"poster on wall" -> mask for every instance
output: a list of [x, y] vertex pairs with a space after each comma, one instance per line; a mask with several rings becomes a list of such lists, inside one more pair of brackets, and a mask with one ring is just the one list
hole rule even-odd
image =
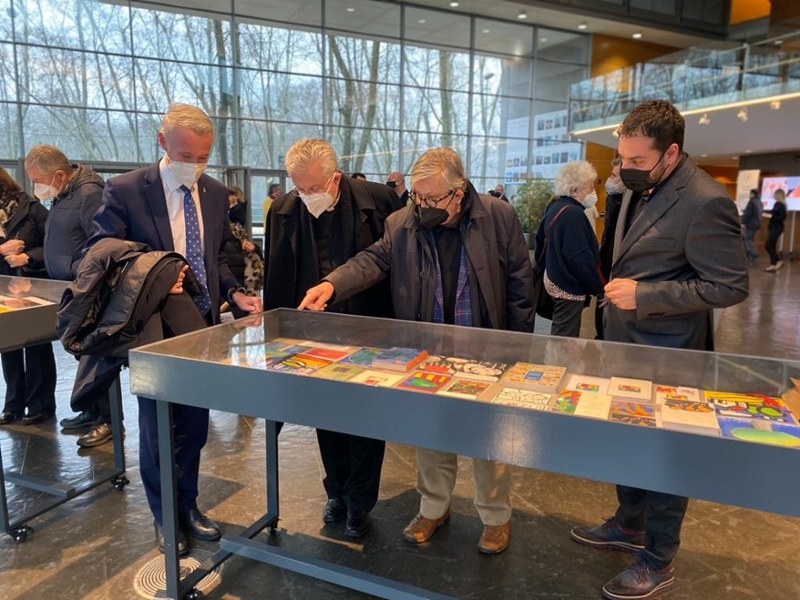
[[760, 170], [739, 170], [737, 178], [736, 196], [735, 201], [740, 214], [744, 211], [748, 203], [750, 190], [759, 188]]
[[566, 162], [582, 159], [582, 144], [572, 141], [568, 133], [568, 122], [567, 109], [534, 115], [534, 149], [532, 159], [531, 171], [532, 175], [549, 179], [553, 179], [558, 171]]
[[506, 185], [523, 183], [529, 176], [528, 161], [529, 116], [507, 120], [506, 128], [507, 143], [506, 148], [504, 178]]

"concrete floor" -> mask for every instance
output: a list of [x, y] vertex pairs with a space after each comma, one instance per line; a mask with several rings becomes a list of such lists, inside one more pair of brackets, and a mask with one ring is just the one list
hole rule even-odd
[[[345, 539], [342, 525], [324, 526], [320, 517], [325, 495], [321, 485], [322, 471], [314, 430], [288, 425], [280, 436], [281, 488], [281, 519], [276, 543], [282, 547], [460, 598], [485, 599], [502, 598], [599, 599], [601, 585], [631, 562], [626, 553], [593, 550], [571, 542], [567, 533], [574, 523], [593, 523], [614, 512], [613, 485], [527, 469], [513, 469], [512, 543], [506, 552], [493, 558], [480, 555], [475, 549], [482, 528], [471, 500], [472, 486], [468, 460], [463, 460], [453, 505], [453, 519], [427, 544], [412, 548], [399, 534], [418, 509], [413, 449], [389, 443], [385, 459], [380, 500], [373, 513], [374, 529], [361, 543]], [[138, 475], [136, 401], [125, 391], [127, 437], [125, 445], [131, 484], [121, 493], [106, 484], [31, 521], [36, 531], [22, 545], [0, 533], [0, 600], [56, 599], [122, 600], [140, 597], [132, 587], [137, 572], [155, 556], [152, 522]], [[800, 519], [701, 501], [691, 502], [683, 531], [683, 546], [676, 562], [677, 583], [669, 596], [672, 600], [792, 600], [800, 597]], [[261, 515], [264, 504], [265, 435], [262, 421], [214, 411], [201, 469], [201, 507], [228, 532], [237, 532]], [[751, 270], [751, 296], [745, 303], [721, 312], [716, 343], [719, 351], [800, 359], [800, 280], [790, 262], [777, 274], [763, 273], [763, 256]], [[75, 446], [76, 435], [64, 434], [53, 421], [34, 427], [11, 426], [0, 429], [0, 443], [5, 467], [77, 483], [102, 474], [112, 462], [111, 445], [87, 451]], [[361, 598], [361, 594], [234, 556], [222, 567], [222, 583], [206, 597], [230, 599], [271, 597], [276, 599]], [[59, 349], [58, 419], [72, 415], [68, 403], [76, 361]], [[11, 515], [48, 499], [44, 496], [8, 484]], [[585, 312], [583, 336], [594, 337], [590, 311]], [[216, 544], [204, 543], [195, 547], [212, 551]], [[545, 333], [549, 324], [542, 322], [537, 329]]]

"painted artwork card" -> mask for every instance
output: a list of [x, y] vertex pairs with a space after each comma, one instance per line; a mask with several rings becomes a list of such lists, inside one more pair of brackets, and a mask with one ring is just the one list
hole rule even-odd
[[455, 377], [441, 389], [438, 393], [444, 395], [473, 400], [481, 397], [494, 384], [490, 381], [464, 377]]
[[699, 389], [690, 387], [661, 385], [659, 384], [654, 386], [654, 397], [657, 404], [663, 404], [668, 400], [686, 401], [695, 403], [702, 402], [701, 394]]
[[610, 379], [606, 378], [581, 375], [571, 375], [567, 381], [565, 388], [568, 390], [593, 393], [598, 394], [608, 394]]
[[614, 400], [611, 405], [611, 411], [609, 419], [612, 421], [651, 427], [657, 427], [655, 406], [651, 404]]
[[800, 448], [800, 427], [776, 422], [761, 421], [750, 418], [745, 419], [723, 418], [718, 419], [721, 435], [726, 438], [749, 442], [780, 446], [790, 448]]
[[434, 373], [430, 373], [422, 371], [414, 371], [412, 375], [404, 380], [396, 386], [397, 388], [422, 392], [434, 393], [438, 391], [446, 384], [450, 381], [451, 377], [444, 375]]
[[332, 347], [328, 345], [316, 345], [304, 351], [304, 354], [336, 362], [341, 360], [353, 353], [356, 349], [352, 347], [341, 346], [337, 347]]
[[553, 393], [558, 389], [566, 372], [566, 368], [561, 366], [521, 362], [518, 362], [506, 372], [503, 378], [504, 381], [515, 386], [522, 387], [536, 391], [548, 392]]
[[509, 367], [506, 363], [487, 361], [479, 361], [468, 359], [435, 355], [428, 355], [416, 368], [420, 370], [452, 376], [463, 376], [475, 379], [483, 379], [487, 381], [497, 381]]
[[347, 356], [342, 358], [340, 362], [352, 364], [364, 367], [371, 367], [375, 358], [383, 351], [383, 349], [368, 347], [364, 347], [356, 350]]
[[412, 369], [426, 358], [428, 354], [426, 350], [421, 351], [412, 348], [394, 347], [393, 348], [381, 351], [377, 357], [373, 360], [372, 366], [379, 369], [385, 369], [405, 372]]
[[797, 421], [783, 401], [779, 398], [755, 393], [736, 393], [713, 390], [706, 390], [704, 393], [705, 399], [713, 405], [719, 419], [725, 418], [752, 419], [797, 425]]
[[357, 375], [361, 374], [364, 370], [363, 368], [353, 365], [338, 363], [333, 363], [324, 367], [313, 373], [314, 378], [315, 377], [323, 378], [340, 381], [348, 381]]
[[644, 402], [652, 402], [652, 382], [648, 380], [614, 377], [610, 378], [608, 393], [618, 399], [623, 399], [636, 400]]
[[284, 359], [281, 361], [268, 366], [269, 369], [283, 372], [289, 372], [302, 375], [308, 375], [332, 363], [330, 361], [299, 353]]
[[357, 383], [377, 387], [393, 387], [405, 378], [405, 374], [392, 373], [367, 369], [349, 379], [349, 383]]

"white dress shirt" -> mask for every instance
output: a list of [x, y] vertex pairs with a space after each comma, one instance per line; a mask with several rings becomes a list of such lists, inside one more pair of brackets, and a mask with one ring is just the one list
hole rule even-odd
[[[184, 211], [184, 192], [180, 189], [182, 184], [176, 179], [166, 164], [166, 158], [162, 157], [159, 168], [164, 190], [172, 235], [174, 250], [184, 256], [186, 255], [186, 229]], [[198, 186], [196, 183], [191, 190], [197, 214], [203, 253], [205, 257], [205, 246], [203, 217], [199, 199]]]

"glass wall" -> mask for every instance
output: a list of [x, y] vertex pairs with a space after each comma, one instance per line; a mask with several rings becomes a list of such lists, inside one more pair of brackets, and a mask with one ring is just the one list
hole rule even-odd
[[211, 163], [281, 171], [286, 148], [297, 138], [320, 135], [332, 142], [339, 155], [343, 172], [364, 171], [369, 179], [382, 181], [390, 170], [408, 171], [423, 150], [433, 145], [451, 145], [460, 152], [472, 180], [482, 192], [500, 182], [512, 184], [532, 175], [527, 157], [535, 146], [534, 112], [541, 107], [549, 113], [566, 112], [568, 86], [588, 76], [589, 36], [379, 0], [273, 0], [267, 5], [256, 0], [209, 0], [189, 10], [179, 1], [0, 0], [0, 127], [0, 160], [18, 161], [36, 142], [56, 144], [75, 161], [114, 163], [148, 163], [160, 156], [155, 137], [161, 115], [171, 100], [198, 104], [214, 118], [217, 132]]

